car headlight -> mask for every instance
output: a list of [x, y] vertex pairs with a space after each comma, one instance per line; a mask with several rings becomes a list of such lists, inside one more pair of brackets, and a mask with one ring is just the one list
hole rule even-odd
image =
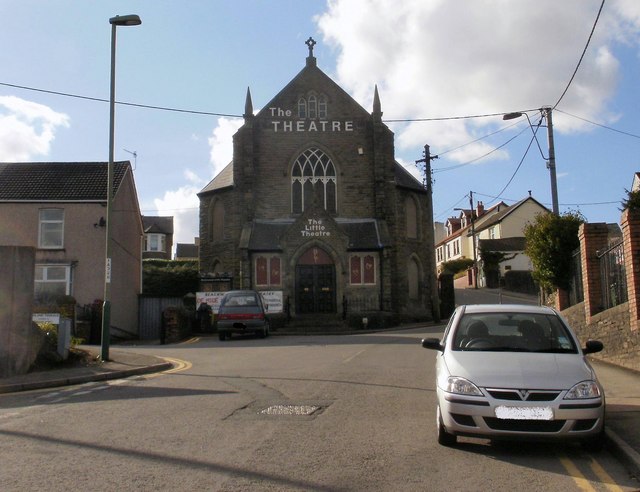
[[470, 396], [483, 396], [483, 395], [479, 388], [474, 384], [468, 380], [460, 377], [451, 376], [447, 378], [447, 383], [445, 389], [446, 392]]
[[567, 393], [564, 399], [585, 399], [596, 398], [601, 396], [600, 388], [595, 381], [584, 381], [577, 384], [570, 389]]

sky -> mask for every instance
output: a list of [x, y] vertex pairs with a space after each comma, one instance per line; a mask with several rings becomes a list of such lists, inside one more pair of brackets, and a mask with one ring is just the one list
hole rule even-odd
[[[247, 88], [251, 89], [254, 111], [260, 111], [304, 66], [308, 50], [304, 42], [311, 36], [317, 41], [314, 52], [319, 67], [371, 113], [374, 89], [377, 85], [385, 123], [394, 131], [396, 160], [422, 181], [424, 172], [416, 164], [429, 144], [432, 157], [434, 221], [442, 222], [478, 200], [488, 207], [501, 201], [512, 204], [530, 195], [551, 209], [551, 187], [546, 119], [541, 121], [540, 108], [551, 107], [560, 213], [580, 212], [588, 222], [620, 223], [621, 205], [640, 165], [640, 2], [633, 0], [589, 0], [247, 0], [110, 0], [20, 0], [0, 0], [0, 47], [0, 162], [83, 162], [108, 160], [111, 16], [139, 14], [141, 26], [117, 28], [115, 160], [131, 160], [142, 214], [174, 216], [174, 243], [192, 243], [198, 234], [198, 193], [232, 158], [232, 136], [241, 124]], [[502, 114], [522, 111], [527, 115], [504, 122]]]

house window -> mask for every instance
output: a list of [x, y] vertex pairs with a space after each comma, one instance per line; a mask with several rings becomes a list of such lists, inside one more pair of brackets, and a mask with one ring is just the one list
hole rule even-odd
[[454, 256], [460, 254], [460, 244], [459, 240], [455, 240], [453, 244], [454, 252]]
[[151, 233], [145, 234], [145, 252], [166, 252], [166, 236], [163, 234]]
[[310, 207], [314, 200], [329, 213], [337, 213], [337, 177], [335, 167], [330, 158], [323, 152], [316, 148], [310, 148], [302, 153], [293, 164], [291, 183], [292, 212], [298, 214]]
[[41, 209], [39, 212], [39, 237], [38, 242], [39, 248], [48, 249], [56, 249], [63, 248], [64, 244], [64, 209]]
[[492, 239], [496, 239], [496, 232], [497, 227], [494, 226], [489, 229], [489, 238]]
[[34, 290], [34, 295], [36, 302], [45, 303], [49, 301], [54, 301], [58, 298], [67, 295], [71, 295], [71, 269], [70, 265], [36, 265], [35, 269]]
[[374, 285], [376, 282], [375, 259], [373, 255], [353, 255], [350, 259], [350, 284], [355, 285]]
[[277, 286], [281, 285], [282, 272], [281, 271], [281, 261], [279, 257], [275, 256], [268, 257], [266, 256], [258, 256], [255, 261], [255, 282], [257, 286]]

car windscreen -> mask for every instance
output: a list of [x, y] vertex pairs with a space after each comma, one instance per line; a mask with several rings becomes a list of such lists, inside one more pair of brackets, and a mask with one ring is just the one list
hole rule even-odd
[[546, 314], [534, 313], [502, 312], [500, 313], [471, 313], [463, 315], [455, 328], [453, 343], [453, 350], [472, 351], [499, 351], [522, 352], [566, 353], [577, 353], [577, 348], [574, 340], [567, 328], [558, 316]]

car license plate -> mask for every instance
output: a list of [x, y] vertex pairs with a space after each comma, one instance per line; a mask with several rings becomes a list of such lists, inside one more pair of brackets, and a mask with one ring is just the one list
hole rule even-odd
[[496, 417], [500, 419], [534, 420], [553, 420], [553, 411], [551, 407], [522, 407], [502, 406], [498, 406], [495, 410]]

